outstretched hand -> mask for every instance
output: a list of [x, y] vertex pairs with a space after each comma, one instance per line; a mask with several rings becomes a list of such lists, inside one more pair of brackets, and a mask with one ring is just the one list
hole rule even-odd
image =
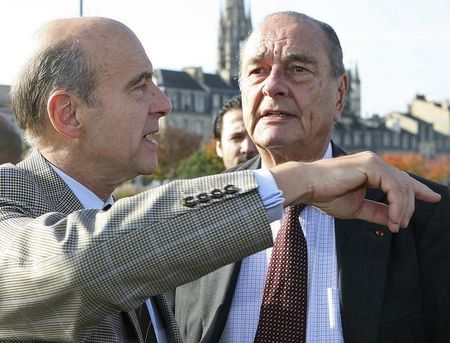
[[[393, 232], [397, 232], [402, 227], [406, 227], [414, 211], [415, 199], [431, 202], [436, 202], [440, 201], [440, 196], [425, 185], [412, 178], [406, 173], [386, 163], [376, 154], [369, 152], [306, 163], [300, 162], [289, 162], [275, 167], [271, 170], [279, 187], [283, 191], [286, 205], [294, 203], [303, 203], [312, 205], [335, 217], [344, 219], [355, 218], [385, 225]], [[365, 199], [366, 188], [378, 188], [387, 194], [388, 205]]]

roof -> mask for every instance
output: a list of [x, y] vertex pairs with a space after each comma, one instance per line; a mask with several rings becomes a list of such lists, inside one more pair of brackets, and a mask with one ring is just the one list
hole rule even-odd
[[225, 82], [219, 75], [215, 74], [208, 73], [204, 73], [203, 76], [203, 81], [204, 83], [207, 87], [217, 89], [234, 90], [234, 88], [230, 87], [230, 85]]
[[183, 89], [204, 91], [203, 87], [193, 78], [189, 74], [185, 73], [187, 72], [162, 69], [158, 69], [160, 70], [155, 70], [155, 75], [158, 81], [158, 86], [162, 87], [166, 87]]

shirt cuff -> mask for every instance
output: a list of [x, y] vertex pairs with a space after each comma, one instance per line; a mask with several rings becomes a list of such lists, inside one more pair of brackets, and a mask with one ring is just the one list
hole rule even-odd
[[265, 208], [270, 223], [271, 222], [282, 219], [283, 214], [283, 206], [284, 200], [283, 193], [279, 190], [274, 178], [270, 171], [267, 169], [259, 169], [257, 170], [253, 170], [255, 177], [259, 187], [258, 192]]

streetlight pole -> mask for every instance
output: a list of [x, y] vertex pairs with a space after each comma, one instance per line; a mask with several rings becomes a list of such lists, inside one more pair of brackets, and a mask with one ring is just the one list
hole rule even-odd
[[79, 13], [80, 17], [83, 17], [83, 0], [80, 0], [79, 5], [80, 6], [79, 9], [80, 12]]

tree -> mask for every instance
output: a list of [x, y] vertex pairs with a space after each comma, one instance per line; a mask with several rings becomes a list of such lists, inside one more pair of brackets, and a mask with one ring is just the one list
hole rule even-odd
[[382, 155], [383, 159], [390, 164], [402, 170], [418, 175], [424, 175], [424, 165], [425, 161], [423, 155], [416, 153], [407, 153], [403, 154], [393, 153], [387, 153]]
[[450, 178], [450, 155], [446, 155], [435, 158], [429, 161], [425, 164], [424, 172], [423, 176], [429, 179], [445, 184], [449, 184]]
[[215, 141], [213, 140], [206, 144], [200, 149], [196, 151], [190, 156], [186, 159], [180, 162], [176, 170], [176, 176], [179, 178], [191, 178], [219, 173], [223, 171], [224, 167], [221, 161], [217, 156], [215, 152]]
[[166, 127], [157, 138], [159, 146], [158, 151], [158, 159], [159, 163], [158, 170], [151, 176], [156, 179], [170, 179], [176, 177], [176, 170], [177, 166], [181, 161], [189, 156], [200, 147], [201, 139], [202, 137], [194, 133], [184, 132], [178, 128]]
[[441, 183], [448, 184], [450, 179], [450, 155], [443, 155], [429, 160], [425, 159], [423, 155], [416, 153], [397, 154], [395, 153], [387, 153], [382, 155], [382, 157], [385, 161], [398, 168], [403, 170], [426, 178]]

